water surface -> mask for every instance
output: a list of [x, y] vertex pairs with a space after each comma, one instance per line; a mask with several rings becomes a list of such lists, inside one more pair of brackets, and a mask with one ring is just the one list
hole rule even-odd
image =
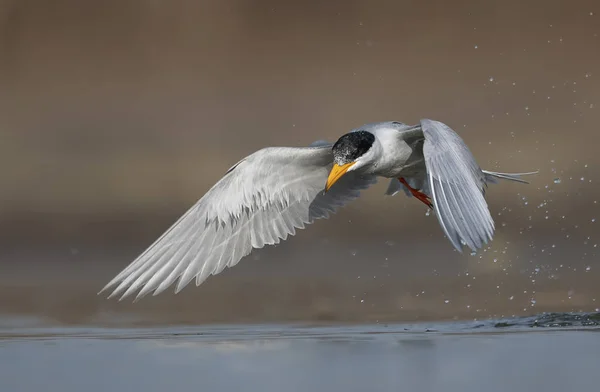
[[176, 326], [141, 328], [50, 327], [17, 328], [5, 322], [0, 333], [0, 391], [136, 391], [194, 390], [211, 391], [391, 391], [517, 391], [542, 390], [551, 392], [594, 388], [600, 363], [599, 315], [595, 314], [550, 314], [536, 317], [478, 322], [376, 325], [319, 326], [264, 325]]

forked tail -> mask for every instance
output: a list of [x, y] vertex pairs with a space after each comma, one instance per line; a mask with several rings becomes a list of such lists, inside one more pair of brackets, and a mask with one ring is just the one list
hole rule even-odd
[[495, 184], [498, 183], [498, 179], [502, 179], [507, 180], [528, 184], [529, 182], [521, 178], [523, 176], [537, 174], [538, 171], [533, 172], [519, 173], [504, 173], [494, 172], [485, 170], [481, 170], [485, 175], [486, 182]]

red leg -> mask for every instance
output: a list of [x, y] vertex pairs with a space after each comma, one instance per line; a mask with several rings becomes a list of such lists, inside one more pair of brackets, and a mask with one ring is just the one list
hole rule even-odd
[[433, 209], [433, 205], [429, 197], [424, 193], [420, 191], [409, 186], [405, 179], [401, 177], [402, 178], [398, 178], [398, 179], [403, 185], [407, 187], [413, 196], [422, 202], [426, 205], [431, 209]]

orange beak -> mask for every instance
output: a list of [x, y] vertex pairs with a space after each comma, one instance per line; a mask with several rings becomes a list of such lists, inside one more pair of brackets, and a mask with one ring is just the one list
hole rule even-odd
[[351, 162], [340, 166], [334, 163], [327, 180], [325, 191], [326, 192], [349, 170], [349, 168], [355, 164], [355, 162]]

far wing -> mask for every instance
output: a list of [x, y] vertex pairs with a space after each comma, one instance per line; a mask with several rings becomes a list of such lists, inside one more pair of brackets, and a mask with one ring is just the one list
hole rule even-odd
[[[413, 196], [409, 189], [396, 178], [392, 178], [389, 183], [387, 190], [386, 189], [385, 195], [389, 196], [393, 196], [400, 191], [404, 191], [405, 195], [409, 197], [413, 197]], [[418, 189], [425, 193], [425, 194], [429, 194], [427, 181], [423, 178], [417, 177], [404, 177], [405, 181], [414, 189]]]
[[105, 286], [102, 291], [116, 285], [109, 297], [121, 295], [121, 299], [140, 290], [135, 298], [140, 298], [150, 292], [160, 293], [178, 280], [176, 288], [177, 293], [195, 277], [197, 286], [208, 277], [236, 264], [253, 249], [278, 243], [316, 219], [326, 218], [339, 207], [359, 196], [360, 190], [365, 189], [376, 181], [372, 176], [361, 176], [352, 172], [342, 178], [324, 195], [323, 191], [333, 159], [330, 146], [319, 142], [318, 146], [302, 148], [265, 148], [241, 160], [165, 233], [142, 254]]
[[473, 250], [479, 249], [486, 243], [491, 240], [494, 232], [494, 223], [484, 197], [485, 177], [465, 143], [451, 128], [441, 122], [425, 119], [420, 121], [425, 140], [423, 149], [428, 175], [428, 180], [437, 217], [443, 229], [455, 248], [461, 252], [463, 243]]

